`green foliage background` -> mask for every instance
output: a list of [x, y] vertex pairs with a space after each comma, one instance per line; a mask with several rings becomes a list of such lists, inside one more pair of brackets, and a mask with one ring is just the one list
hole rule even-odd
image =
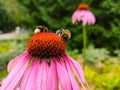
[[16, 25], [19, 26], [26, 28], [29, 30], [33, 30], [36, 25], [46, 25], [49, 29], [51, 31], [55, 31], [62, 28], [68, 29], [71, 31], [72, 35], [72, 37], [69, 43], [68, 44], [68, 49], [72, 50], [77, 48], [79, 51], [80, 53], [81, 51], [83, 46], [82, 45], [82, 34], [81, 23], [77, 25], [73, 25], [71, 21], [71, 17], [76, 8], [79, 3], [86, 3], [89, 5], [89, 9], [95, 14], [96, 18], [96, 24], [92, 26], [87, 26], [88, 36], [88, 40], [89, 40], [88, 44], [92, 44], [91, 43], [95, 45], [95, 47], [104, 47], [108, 49], [111, 53], [115, 52], [113, 51], [120, 48], [120, 41], [119, 43], [120, 37], [120, 1], [118, 0], [1, 0], [0, 3], [0, 14], [1, 18], [0, 23], [0, 30], [4, 30], [2, 31], [7, 32], [10, 30], [14, 30], [12, 29], [15, 28]]

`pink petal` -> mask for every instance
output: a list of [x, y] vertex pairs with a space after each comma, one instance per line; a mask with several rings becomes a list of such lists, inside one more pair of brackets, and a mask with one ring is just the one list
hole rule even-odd
[[34, 59], [30, 66], [24, 75], [23, 80], [20, 86], [20, 90], [37, 90], [37, 81], [36, 83], [37, 78], [36, 75], [37, 77], [38, 71], [39, 61]]
[[56, 59], [55, 58], [57, 69], [58, 78], [60, 83], [60, 90], [72, 90], [72, 88], [69, 76], [67, 71], [65, 67], [64, 68], [64, 64], [60, 61], [62, 60]]
[[79, 22], [83, 20], [84, 15], [84, 11], [82, 11], [80, 10], [79, 16], [78, 21], [79, 19]]
[[26, 50], [25, 52], [21, 54], [9, 62], [7, 68], [7, 70], [10, 74], [11, 71], [17, 64], [21, 59], [21, 57], [22, 59], [24, 55], [28, 53], [27, 52]]
[[93, 15], [91, 11], [87, 10], [85, 16], [86, 14], [87, 19], [87, 23], [88, 25], [92, 25], [92, 22], [94, 18], [93, 19]]
[[84, 85], [85, 82], [87, 85], [88, 85], [85, 79], [83, 70], [82, 69], [82, 68], [77, 61], [73, 60], [72, 58], [67, 55], [65, 56], [67, 59], [68, 62], [70, 62], [68, 63], [72, 65], [75, 71], [79, 81], [80, 81], [80, 82], [82, 86], [83, 90], [87, 90], [86, 89]]
[[91, 25], [91, 16], [89, 15], [91, 15], [88, 10], [87, 10], [85, 15], [87, 19], [87, 24], [90, 25]]
[[72, 18], [72, 22], [73, 24], [77, 24], [78, 22], [82, 21], [82, 25], [84, 26], [88, 24], [88, 25], [95, 24], [95, 20], [96, 22], [94, 14], [89, 10], [77, 10], [73, 13]]
[[75, 79], [73, 74], [72, 69], [68, 61], [68, 60], [65, 59], [67, 58], [64, 58], [65, 64], [70, 78], [73, 90], [80, 90], [79, 86]]
[[23, 57], [22, 55], [23, 59], [22, 57], [21, 60], [19, 62], [10, 73], [3, 82], [2, 85], [2, 90], [13, 90], [17, 89], [17, 87], [19, 84], [23, 76], [28, 65], [28, 63], [30, 59], [30, 57], [25, 53]]
[[[41, 60], [42, 61], [39, 66], [38, 69], [38, 75], [36, 76], [37, 78], [37, 90], [47, 90], [47, 76], [49, 68], [47, 61], [48, 60], [42, 59], [44, 60]], [[40, 61], [40, 60], [39, 60], [39, 61]]]
[[87, 10], [86, 10], [84, 14], [83, 25], [88, 25], [86, 24], [91, 25], [95, 23], [95, 17], [91, 11]]
[[51, 59], [50, 67], [49, 70], [48, 75], [47, 86], [47, 90], [58, 90], [58, 80], [56, 66], [55, 61]]
[[91, 19], [91, 24], [95, 24], [95, 20], [96, 21], [95, 17], [93, 13], [89, 11], [89, 15]]
[[82, 24], [83, 26], [87, 25], [87, 19], [88, 21], [87, 14], [87, 13], [84, 9], [83, 12], [84, 14], [82, 20]]
[[82, 14], [80, 10], [77, 10], [73, 13], [72, 18], [72, 23], [75, 24], [76, 24], [81, 20]]

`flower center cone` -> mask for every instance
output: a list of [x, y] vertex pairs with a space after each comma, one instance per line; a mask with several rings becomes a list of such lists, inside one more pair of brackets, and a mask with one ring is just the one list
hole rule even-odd
[[66, 45], [62, 38], [54, 33], [48, 32], [49, 33], [44, 33], [45, 32], [41, 33], [38, 33], [32, 36], [28, 42], [27, 46], [27, 50], [29, 54], [30, 55], [34, 57], [45, 58], [55, 57], [60, 56], [64, 54], [66, 49]]
[[87, 4], [79, 4], [77, 8], [77, 10], [88, 10], [89, 8]]

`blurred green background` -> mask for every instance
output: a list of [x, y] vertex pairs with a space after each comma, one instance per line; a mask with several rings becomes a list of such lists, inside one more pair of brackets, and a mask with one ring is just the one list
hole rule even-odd
[[[119, 78], [120, 72], [120, 1], [118, 0], [0, 0], [0, 81], [7, 75], [6, 66], [9, 60], [10, 60], [19, 54], [23, 52], [26, 48], [26, 44], [30, 37], [34, 32], [34, 30], [35, 26], [40, 25], [44, 25], [48, 27], [49, 31], [53, 31], [54, 32], [59, 29], [63, 28], [65, 29], [69, 29], [72, 34], [72, 36], [70, 40], [67, 44], [67, 52], [75, 59], [79, 61], [82, 66], [83, 61], [82, 54], [83, 43], [82, 26], [80, 22], [78, 25], [73, 25], [71, 19], [72, 15], [76, 9], [77, 5], [81, 3], [85, 3], [89, 5], [89, 9], [93, 12], [96, 18], [96, 24], [91, 26], [87, 26], [87, 36], [88, 40], [87, 45], [88, 45], [87, 50], [87, 65], [85, 71], [85, 75], [88, 82], [90, 86], [91, 90], [120, 90], [120, 76]], [[7, 34], [5, 33], [15, 35], [15, 37], [6, 39], [7, 35], [6, 37], [5, 35], [3, 39], [3, 34]], [[22, 32], [17, 33], [16, 28], [19, 26]], [[26, 34], [23, 33], [25, 32]]]

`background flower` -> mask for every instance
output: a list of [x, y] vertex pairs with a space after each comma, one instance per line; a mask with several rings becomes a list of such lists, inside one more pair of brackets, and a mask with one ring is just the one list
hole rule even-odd
[[83, 70], [85, 68], [86, 60], [86, 55], [87, 41], [87, 36], [86, 27], [84, 27], [88, 24], [89, 25], [93, 25], [95, 22], [95, 17], [92, 12], [88, 9], [88, 5], [86, 4], [79, 4], [76, 11], [74, 12], [72, 18], [72, 23], [74, 24], [78, 24], [81, 20], [82, 22], [83, 36], [83, 58], [84, 56]]
[[90, 11], [87, 4], [79, 4], [76, 11], [73, 13], [72, 18], [72, 23], [74, 24], [78, 24], [81, 20], [82, 22], [82, 24], [83, 26], [89, 24], [87, 25], [91, 25], [95, 24], [95, 20], [96, 22], [94, 14]]

